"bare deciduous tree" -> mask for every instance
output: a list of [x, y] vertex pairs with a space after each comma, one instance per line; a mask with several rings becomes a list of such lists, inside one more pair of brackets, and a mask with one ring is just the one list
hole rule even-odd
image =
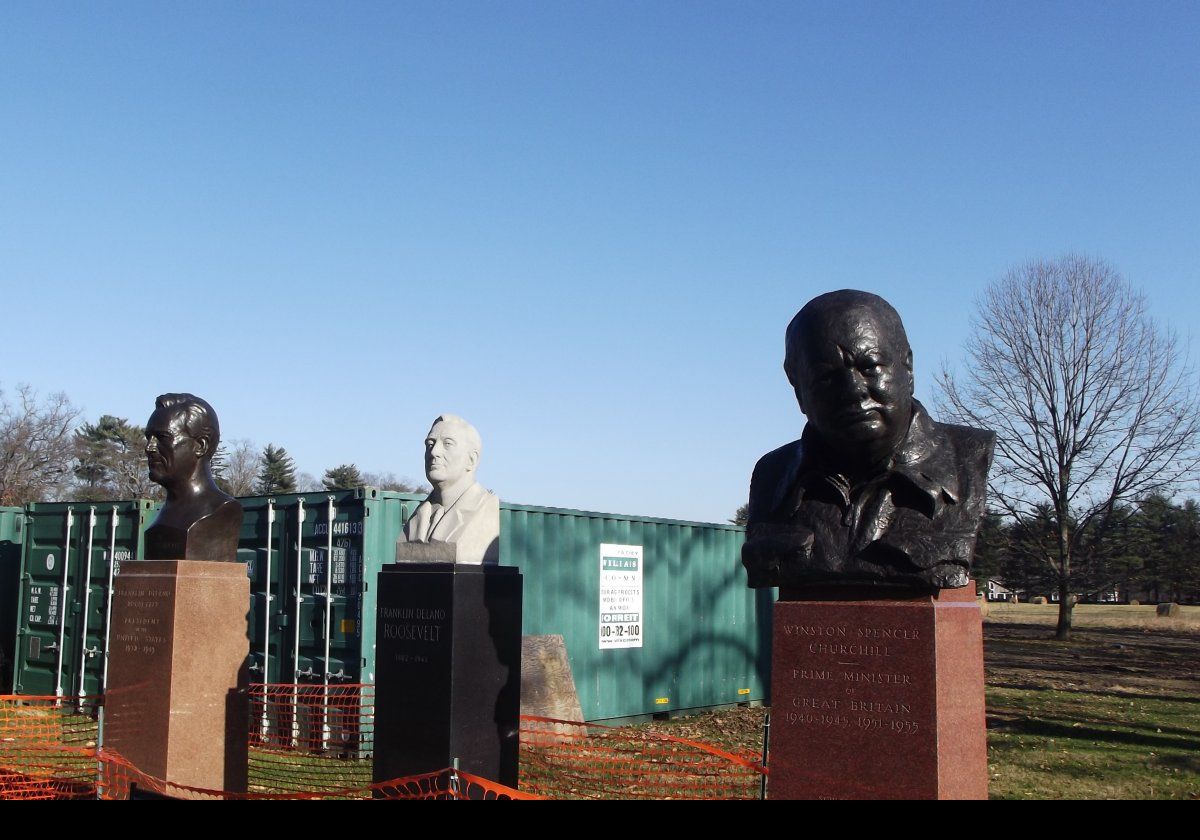
[[292, 492], [306, 493], [313, 492], [319, 492], [325, 489], [321, 481], [311, 474], [306, 472], [300, 472], [295, 477], [295, 486]]
[[226, 442], [222, 441], [213, 457], [213, 467], [214, 477], [223, 491], [235, 497], [249, 496], [254, 494], [260, 468], [260, 452], [253, 442], [243, 437]]
[[0, 504], [17, 505], [54, 498], [71, 481], [74, 450], [74, 429], [79, 413], [64, 394], [57, 393], [40, 400], [34, 388], [20, 384], [12, 401], [0, 390]]
[[1072, 619], [1071, 565], [1091, 530], [1102, 526], [1118, 502], [1170, 490], [1195, 477], [1200, 439], [1200, 407], [1186, 352], [1173, 332], [1159, 328], [1146, 312], [1144, 297], [1104, 262], [1073, 255], [1053, 261], [1036, 261], [1017, 268], [988, 288], [978, 303], [966, 352], [966, 373], [958, 379], [945, 369], [939, 381], [944, 412], [961, 423], [996, 430], [998, 439], [990, 487], [994, 503], [1019, 520], [1036, 516], [1039, 504], [1051, 511], [1054, 545], [1046, 558], [1054, 573], [1060, 599], [1057, 637], [1069, 639]]
[[366, 472], [361, 474], [362, 480], [365, 485], [384, 490], [408, 493], [428, 493], [431, 489], [428, 484], [418, 482], [406, 477], [400, 478], [390, 471], [382, 472]]

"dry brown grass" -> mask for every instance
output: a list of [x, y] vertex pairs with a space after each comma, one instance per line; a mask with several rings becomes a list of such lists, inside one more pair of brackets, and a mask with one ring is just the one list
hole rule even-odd
[[[1124, 628], [1200, 634], [1200, 606], [1181, 606], [1180, 618], [1161, 618], [1156, 615], [1156, 607], [1152, 605], [1140, 606], [1078, 604], [1073, 611], [1073, 628], [1082, 630], [1095, 629]], [[1043, 625], [1051, 629], [1056, 625], [1058, 617], [1058, 605], [1011, 604], [996, 602], [988, 605], [987, 622], [999, 624]]]

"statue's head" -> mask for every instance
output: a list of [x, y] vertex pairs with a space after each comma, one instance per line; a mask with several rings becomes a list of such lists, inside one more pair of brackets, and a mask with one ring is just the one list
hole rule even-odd
[[161, 484], [177, 484], [188, 481], [202, 468], [207, 468], [219, 444], [219, 426], [215, 411], [206, 401], [191, 394], [163, 394], [156, 399], [156, 407], [146, 426], [146, 453], [151, 481]]
[[425, 440], [425, 465], [427, 479], [435, 486], [452, 485], [469, 474], [473, 475], [477, 469], [482, 449], [481, 439], [476, 429], [461, 417], [445, 413], [435, 420]]
[[895, 309], [878, 295], [852, 290], [842, 290], [821, 295], [805, 305], [787, 327], [784, 367], [801, 409], [824, 442], [842, 453], [859, 458], [859, 452], [873, 457], [881, 450], [889, 451], [903, 440], [912, 416], [913, 388], [912, 352], [901, 320]]

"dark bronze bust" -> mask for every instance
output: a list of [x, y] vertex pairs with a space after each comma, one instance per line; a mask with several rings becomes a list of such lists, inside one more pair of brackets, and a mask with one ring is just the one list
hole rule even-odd
[[802, 437], [760, 458], [751, 481], [746, 542], [741, 556], [752, 588], [778, 586], [785, 590], [827, 585], [879, 585], [931, 590], [966, 586], [985, 504], [986, 484], [995, 438], [992, 432], [934, 422], [913, 395], [912, 353], [898, 312], [882, 298], [866, 292], [844, 290], [821, 295], [804, 306], [787, 328], [784, 368], [807, 422]]
[[212, 476], [211, 459], [219, 443], [219, 427], [216, 414], [207, 402], [190, 394], [166, 394], [157, 398], [156, 407], [146, 426], [146, 452], [150, 479], [165, 488], [166, 500], [155, 520], [146, 530], [144, 558], [150, 560], [195, 560], [231, 562], [237, 560], [237, 544], [243, 513], [240, 503], [217, 488]]

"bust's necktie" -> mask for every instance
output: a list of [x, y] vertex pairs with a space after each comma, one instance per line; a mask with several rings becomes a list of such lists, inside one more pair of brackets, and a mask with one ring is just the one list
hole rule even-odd
[[433, 504], [429, 521], [428, 529], [425, 535], [426, 540], [430, 539], [445, 513], [445, 508], [441, 505]]

